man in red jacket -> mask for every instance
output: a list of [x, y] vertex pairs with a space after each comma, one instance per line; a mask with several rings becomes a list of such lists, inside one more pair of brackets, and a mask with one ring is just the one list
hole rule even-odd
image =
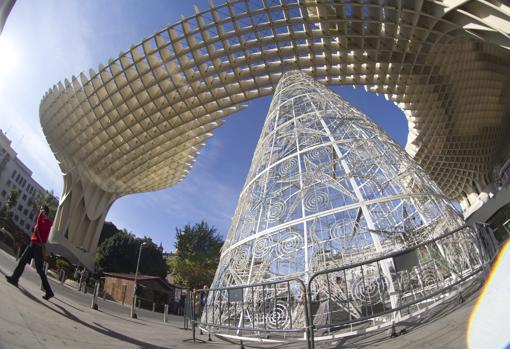
[[17, 287], [18, 285], [18, 281], [22, 274], [26, 265], [34, 258], [36, 269], [42, 281], [42, 284], [45, 291], [44, 299], [48, 300], [54, 296], [50, 285], [44, 272], [43, 263], [43, 249], [44, 245], [47, 241], [50, 231], [52, 225], [52, 221], [49, 217], [49, 206], [43, 205], [37, 217], [37, 221], [31, 237], [31, 242], [22, 255], [11, 277], [6, 275], [7, 282]]

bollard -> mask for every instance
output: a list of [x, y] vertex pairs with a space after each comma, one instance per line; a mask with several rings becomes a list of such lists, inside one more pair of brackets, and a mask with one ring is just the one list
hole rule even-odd
[[153, 302], [152, 311], [155, 312], [155, 308], [156, 304], [157, 303]]
[[131, 318], [136, 319], [137, 319], [137, 314], [135, 310], [136, 308], [137, 298], [136, 294], [135, 294], [132, 301], [131, 314]]
[[123, 285], [122, 290], [122, 304], [124, 307], [125, 301], [126, 291], [127, 285]]
[[163, 321], [165, 324], [167, 321], [168, 305], [169, 304], [165, 304], [164, 306]]
[[94, 289], [92, 300], [91, 308], [95, 310], [98, 310], [97, 299], [97, 298], [99, 291], [99, 282], [96, 282]]
[[190, 311], [191, 309], [190, 315], [192, 316], [190, 316], [192, 327], [192, 334], [193, 342], [195, 342], [196, 338], [196, 332], [195, 313], [194, 305], [195, 303], [195, 293], [194, 291], [191, 295], [190, 300]]
[[62, 269], [60, 272], [60, 283], [63, 284], [64, 284], [66, 275], [65, 270]]
[[187, 312], [187, 302], [186, 299], [183, 305], [183, 323], [184, 329], [188, 329]]
[[[43, 265], [43, 271], [45, 275], [47, 275], [48, 267], [49, 266], [48, 263], [44, 262]], [[42, 279], [40, 285], [40, 290], [43, 291], [44, 291], [43, 285], [42, 283]]]

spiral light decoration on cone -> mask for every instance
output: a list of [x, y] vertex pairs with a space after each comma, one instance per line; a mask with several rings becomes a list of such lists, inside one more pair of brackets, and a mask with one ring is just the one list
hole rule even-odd
[[[263, 341], [267, 332], [271, 332], [272, 339], [288, 340], [307, 327], [307, 311], [315, 326], [331, 327], [332, 332], [349, 326], [334, 326], [335, 322], [352, 325], [357, 328], [384, 326], [405, 316], [412, 316], [459, 292], [471, 284], [460, 284], [460, 280], [467, 280], [483, 268], [482, 254], [473, 230], [466, 226], [447, 198], [419, 165], [377, 125], [339, 96], [300, 71], [290, 71], [283, 75], [276, 89], [228, 235], [222, 250], [220, 262], [201, 317], [201, 326], [209, 331], [241, 338], [241, 333], [252, 340]], [[457, 282], [457, 292], [447, 291]], [[308, 294], [309, 307], [303, 305]], [[232, 296], [236, 289], [242, 297]], [[300, 283], [308, 288], [306, 293]]]

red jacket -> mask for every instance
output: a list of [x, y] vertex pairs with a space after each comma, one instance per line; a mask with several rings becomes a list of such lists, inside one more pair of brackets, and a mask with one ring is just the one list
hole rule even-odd
[[41, 210], [37, 217], [37, 222], [35, 226], [31, 237], [31, 241], [38, 244], [43, 244], [47, 242], [50, 231], [52, 225], [52, 221], [44, 215], [44, 214]]

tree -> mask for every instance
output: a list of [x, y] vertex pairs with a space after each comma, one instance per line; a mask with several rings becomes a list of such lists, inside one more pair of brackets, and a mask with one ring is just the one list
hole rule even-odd
[[163, 256], [163, 250], [158, 247], [149, 237], [144, 237], [142, 240], [138, 239], [138, 247], [139, 249], [140, 243], [144, 242], [147, 244], [142, 249], [141, 255], [140, 270], [143, 274], [159, 276], [163, 278], [167, 275], [168, 271], [167, 265], [165, 260]]
[[58, 201], [55, 200], [55, 197], [52, 190], [49, 192], [45, 192], [41, 200], [41, 204], [39, 207], [43, 205], [44, 205], [48, 206], [49, 210], [49, 218], [54, 221], [56, 214], [56, 213], [58, 206]]
[[102, 242], [116, 234], [119, 230], [115, 225], [115, 224], [111, 222], [105, 221], [101, 232], [100, 237], [98, 244], [98, 245], [102, 244]]
[[169, 268], [177, 283], [190, 288], [201, 288], [205, 285], [210, 285], [213, 280], [215, 272], [219, 262], [221, 248], [223, 244], [223, 240], [218, 234], [214, 227], [209, 227], [207, 223], [203, 221], [196, 224], [192, 227], [188, 224], [182, 230], [176, 229], [176, 250], [174, 254], [168, 256], [167, 261]]
[[16, 206], [20, 193], [17, 189], [13, 188], [8, 192], [5, 203], [0, 211], [0, 226], [8, 231], [12, 236], [14, 241], [12, 247], [15, 252], [19, 246], [20, 250], [29, 243], [29, 238], [17, 225], [12, 218], [12, 211]]
[[138, 238], [124, 230], [120, 230], [112, 236], [104, 240], [99, 246], [96, 253], [96, 271], [101, 272], [134, 273], [136, 269], [136, 265], [140, 246], [144, 241], [147, 244], [142, 249], [140, 260], [139, 273], [149, 275], [162, 277], [166, 276], [167, 269], [166, 264], [161, 251], [156, 244], [154, 244], [150, 238], [146, 237], [142, 239]]
[[47, 192], [42, 191], [38, 190], [33, 197], [30, 197], [28, 203], [32, 206], [32, 210], [37, 213], [39, 211], [40, 207], [44, 205], [48, 206], [49, 210], [49, 218], [54, 220], [58, 206], [58, 202], [54, 196], [53, 191]]
[[17, 201], [19, 197], [20, 193], [18, 189], [12, 188], [8, 193], [5, 206], [7, 210], [7, 215], [10, 217], [12, 214], [12, 209], [16, 207]]

